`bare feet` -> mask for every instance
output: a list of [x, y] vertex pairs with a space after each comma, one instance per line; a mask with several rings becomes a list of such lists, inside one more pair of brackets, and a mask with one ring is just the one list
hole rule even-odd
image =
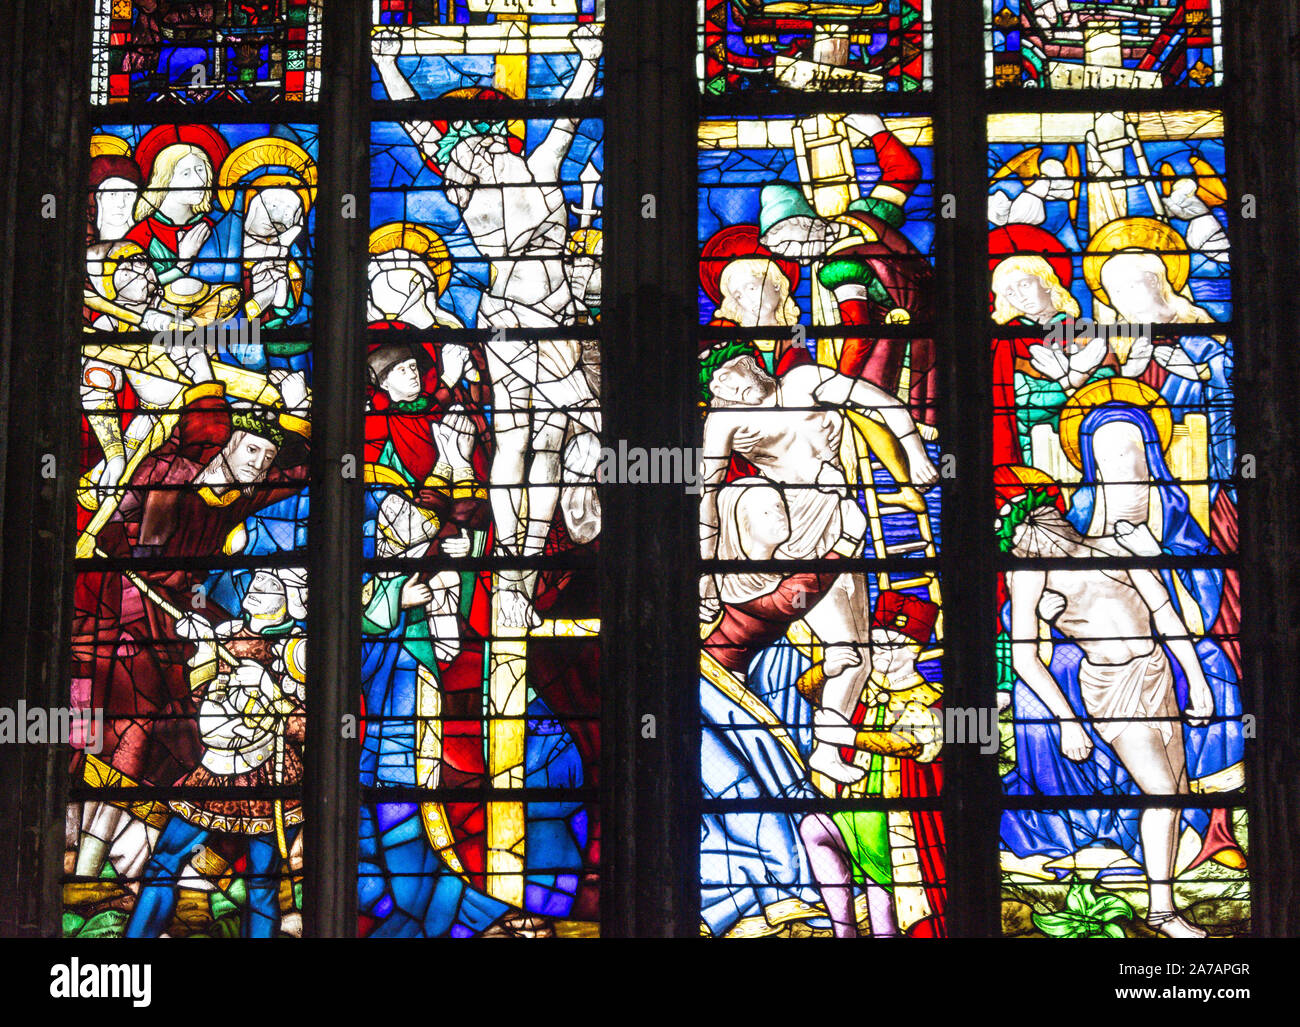
[[808, 766], [811, 771], [822, 774], [843, 785], [853, 784], [865, 777], [865, 771], [844, 761], [840, 755], [837, 747], [818, 741], [808, 761]]
[[502, 626], [513, 628], [534, 628], [541, 626], [541, 618], [536, 612], [529, 597], [517, 589], [504, 587], [497, 592], [499, 622]]
[[1192, 924], [1175, 911], [1149, 912], [1146, 923], [1154, 930], [1167, 937], [1174, 938], [1204, 938], [1208, 935], [1205, 930]]
[[853, 747], [856, 739], [856, 728], [838, 711], [828, 708], [815, 710], [814, 717], [814, 734], [817, 741], [832, 746]]

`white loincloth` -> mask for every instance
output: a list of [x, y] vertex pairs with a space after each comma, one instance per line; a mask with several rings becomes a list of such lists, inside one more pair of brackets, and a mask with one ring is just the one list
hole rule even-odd
[[1097, 732], [1109, 744], [1132, 722], [1161, 718], [1149, 725], [1159, 731], [1166, 746], [1174, 739], [1174, 729], [1179, 727], [1179, 711], [1174, 690], [1174, 679], [1166, 654], [1159, 644], [1150, 653], [1117, 665], [1095, 665], [1085, 660], [1079, 664], [1080, 688], [1085, 707]]
[[782, 558], [795, 559], [819, 558], [826, 556], [840, 540], [843, 530], [841, 511], [842, 497], [839, 492], [826, 492], [812, 485], [787, 486], [782, 491], [788, 511], [791, 530], [790, 538], [779, 548]]

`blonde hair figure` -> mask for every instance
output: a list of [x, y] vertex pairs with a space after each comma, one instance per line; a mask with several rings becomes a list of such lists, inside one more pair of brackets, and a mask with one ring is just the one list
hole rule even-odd
[[1207, 323], [1215, 320], [1206, 311], [1176, 290], [1170, 280], [1166, 262], [1159, 253], [1143, 250], [1117, 252], [1102, 264], [1100, 277], [1111, 305], [1126, 320], [1140, 320], [1130, 316], [1140, 311], [1126, 309], [1129, 301], [1120, 283], [1134, 283], [1134, 288], [1146, 284], [1145, 309], [1139, 312], [1146, 315], [1156, 312], [1159, 318], [1147, 316], [1140, 319], [1158, 323]]
[[1013, 283], [1025, 276], [1032, 276], [1039, 279], [1054, 311], [1075, 319], [1080, 313], [1080, 304], [1063, 284], [1049, 262], [1040, 255], [1013, 255], [1001, 261], [994, 270], [991, 279], [991, 288], [995, 297], [993, 320], [999, 324], [1007, 324], [1019, 317], [1028, 317], [1041, 323], [1045, 323], [1032, 312], [1022, 308], [1007, 295], [1015, 292]]
[[212, 188], [214, 179], [214, 170], [208, 154], [201, 148], [192, 144], [179, 143], [166, 146], [155, 159], [148, 182], [137, 201], [134, 211], [135, 220], [140, 221], [163, 210], [173, 189], [173, 180], [182, 161], [189, 157], [195, 158], [202, 163], [197, 171], [202, 192], [198, 199], [184, 202], [191, 211], [190, 218], [211, 212], [213, 204]]
[[[752, 327], [772, 325], [791, 326], [800, 323], [800, 309], [790, 295], [790, 281], [775, 262], [765, 258], [758, 257], [736, 259], [728, 263], [718, 278], [722, 299], [714, 314], [715, 319], [730, 321], [741, 327]], [[751, 288], [756, 296], [745, 297], [746, 287]]]

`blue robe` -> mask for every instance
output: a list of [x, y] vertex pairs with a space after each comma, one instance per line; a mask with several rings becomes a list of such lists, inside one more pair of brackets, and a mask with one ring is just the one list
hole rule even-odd
[[[1162, 518], [1160, 545], [1165, 554], [1181, 557], [1213, 555], [1217, 551], [1191, 513], [1188, 498], [1166, 463], [1157, 431], [1149, 415], [1141, 408], [1121, 403], [1108, 403], [1096, 407], [1086, 415], [1080, 427], [1079, 446], [1082, 459], [1082, 484], [1075, 490], [1067, 517], [1082, 536], [1087, 534], [1094, 515], [1098, 477], [1094, 441], [1096, 431], [1107, 424], [1128, 423], [1138, 428], [1142, 437], [1152, 488], [1159, 496]], [[1207, 630], [1217, 621], [1224, 584], [1224, 572], [1211, 568], [1180, 568], [1176, 571], [1165, 570], [1160, 573], [1177, 609], [1179, 602], [1173, 579], [1175, 573], [1200, 609], [1201, 618]], [[1184, 381], [1171, 376], [1170, 381]], [[1180, 615], [1187, 615], [1179, 608]]]
[[[471, 936], [481, 932], [510, 908], [473, 887], [448, 867], [426, 836], [418, 803], [376, 802], [361, 806], [359, 904], [361, 912], [382, 921], [371, 934], [377, 937]], [[426, 625], [409, 622], [411, 611], [401, 610], [393, 618], [391, 605], [378, 596], [366, 611], [367, 641], [363, 643], [363, 688], [368, 718], [360, 765], [362, 787], [416, 787], [416, 698], [420, 666], [439, 674]], [[524, 909], [551, 918], [568, 916], [578, 891], [588, 834], [587, 813], [582, 803], [557, 801], [526, 803]], [[532, 696], [528, 705], [525, 757], [525, 786], [533, 788], [579, 788], [585, 783], [581, 758], [572, 737], [539, 697]], [[406, 576], [377, 583], [394, 603]]]
[[[1094, 749], [1087, 759], [1075, 764], [1060, 752], [1060, 726], [1040, 698], [1019, 678], [1014, 685], [1016, 768], [1003, 778], [1005, 794], [1026, 796], [1139, 795], [1141, 791], [1088, 719], [1079, 687], [1078, 668], [1083, 659], [1083, 650], [1053, 629], [1053, 657], [1049, 668], [1077, 715], [1084, 718]], [[1067, 517], [1080, 534], [1086, 534], [1094, 515], [1098, 475], [1094, 445], [1095, 432], [1104, 425], [1118, 422], [1134, 424], [1141, 433], [1153, 490], [1159, 494], [1162, 517], [1160, 544], [1165, 554], [1182, 557], [1212, 555], [1216, 550], [1190, 512], [1188, 500], [1166, 463], [1154, 423], [1144, 410], [1128, 404], [1106, 403], [1090, 411], [1080, 426], [1083, 484], [1075, 491]], [[1002, 844], [1022, 858], [1042, 853], [1057, 858], [1094, 845], [1121, 847], [1140, 863], [1139, 809], [1068, 811], [1005, 811], [1002, 818]], [[1214, 699], [1215, 719], [1205, 727], [1182, 726], [1189, 781], [1207, 777], [1241, 762], [1244, 750], [1241, 697], [1236, 673], [1222, 648], [1211, 638], [1201, 638], [1194, 646]], [[1224, 582], [1222, 571], [1205, 568], [1180, 568], [1160, 572], [1176, 609], [1180, 603], [1173, 583], [1175, 574], [1197, 606], [1207, 628], [1217, 619]], [[1187, 707], [1188, 687], [1182, 668], [1167, 650], [1180, 709]], [[1186, 810], [1182, 821], [1204, 836], [1209, 823], [1208, 810]], [[1008, 603], [1002, 613], [1003, 631], [1010, 631]], [[1141, 873], [1136, 867], [1107, 873]]]
[[[1049, 669], [1075, 712], [1083, 718], [1094, 749], [1086, 759], [1077, 763], [1061, 754], [1059, 725], [1047, 706], [1023, 681], [1017, 680], [1013, 695], [1016, 768], [1003, 777], [1004, 794], [1016, 796], [1111, 796], [1143, 794], [1112, 750], [1087, 719], [1080, 689], [1078, 670], [1084, 651], [1053, 630], [1053, 655]], [[1139, 830], [1140, 809], [1109, 810], [1005, 810], [1001, 818], [1002, 845], [1022, 858], [1040, 855], [1059, 858], [1093, 846], [1119, 847], [1141, 864], [1142, 852]], [[1202, 640], [1195, 646], [1215, 702], [1215, 719], [1205, 727], [1182, 726], [1189, 780], [1194, 781], [1240, 762], [1243, 749], [1240, 696], [1235, 673], [1221, 649], [1210, 640]], [[1204, 836], [1209, 823], [1209, 811], [1202, 809], [1185, 809], [1182, 822]], [[1179, 663], [1168, 653], [1180, 709], [1187, 704], [1188, 685]], [[1105, 873], [1141, 874], [1140, 868], [1129, 867], [1101, 871]], [[1056, 871], [1063, 878], [1069, 871]]]
[[1178, 341], [1187, 356], [1196, 363], [1209, 365], [1210, 378], [1206, 381], [1194, 381], [1170, 373], [1160, 390], [1162, 396], [1169, 404], [1175, 422], [1183, 422], [1190, 413], [1206, 414], [1209, 440], [1209, 470], [1211, 502], [1220, 488], [1227, 489], [1229, 497], [1235, 501], [1234, 487], [1230, 481], [1236, 466], [1235, 428], [1233, 422], [1233, 399], [1232, 378], [1234, 363], [1230, 344], [1210, 336], [1182, 336]]
[[[704, 813], [701, 824], [700, 863], [701, 917], [715, 938], [726, 934], [743, 918], [762, 915], [765, 908], [793, 898], [815, 907], [823, 903], [797, 827], [803, 815], [780, 812]], [[701, 772], [703, 799], [747, 800], [770, 798], [792, 798], [814, 801], [820, 798], [807, 779], [807, 772], [775, 738], [771, 729], [702, 676], [699, 681], [702, 723]], [[790, 726], [800, 755], [806, 759], [811, 747], [811, 708], [792, 685], [811, 662], [784, 638], [755, 655], [746, 676], [747, 686]], [[825, 916], [808, 921], [815, 927], [829, 927], [830, 920]]]

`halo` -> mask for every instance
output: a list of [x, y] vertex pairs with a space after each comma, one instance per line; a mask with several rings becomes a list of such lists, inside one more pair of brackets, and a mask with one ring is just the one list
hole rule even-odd
[[159, 153], [168, 146], [179, 144], [192, 145], [204, 150], [214, 169], [222, 167], [230, 152], [229, 145], [221, 133], [211, 126], [196, 124], [179, 125], [160, 125], [150, 130], [137, 144], [134, 155], [146, 182], [151, 179], [154, 161]]
[[99, 156], [116, 156], [131, 157], [132, 149], [128, 141], [121, 137], [110, 134], [97, 133], [92, 136], [90, 144], [90, 155], [92, 159]]
[[1073, 277], [1072, 259], [1065, 247], [1057, 237], [1039, 226], [1024, 224], [1011, 224], [991, 229], [988, 236], [989, 263], [988, 292], [990, 316], [996, 308], [997, 297], [993, 290], [993, 275], [1004, 261], [1017, 257], [1040, 257], [1045, 260], [1064, 289], [1069, 290]]
[[1146, 410], [1155, 427], [1163, 450], [1167, 450], [1171, 440], [1173, 428], [1172, 414], [1165, 400], [1151, 386], [1135, 379], [1120, 377], [1108, 377], [1089, 384], [1078, 390], [1066, 404], [1060, 415], [1060, 441], [1066, 457], [1075, 468], [1082, 469], [1082, 459], [1079, 437], [1083, 420], [1094, 407], [1110, 403], [1124, 404]]
[[1190, 269], [1190, 258], [1186, 241], [1173, 227], [1166, 223], [1149, 217], [1136, 216], [1116, 219], [1103, 226], [1089, 241], [1083, 260], [1083, 273], [1089, 288], [1097, 298], [1108, 305], [1110, 301], [1101, 283], [1102, 268], [1109, 259], [1123, 252], [1153, 252], [1160, 256], [1165, 265], [1169, 283], [1175, 293], [1181, 292], [1187, 282]]
[[725, 268], [732, 260], [749, 258], [767, 260], [777, 265], [790, 284], [790, 293], [793, 294], [800, 280], [800, 268], [797, 262], [778, 257], [766, 246], [759, 241], [758, 226], [750, 224], [736, 224], [721, 228], [702, 247], [699, 262], [699, 278], [704, 292], [715, 305], [722, 303], [720, 279]]
[[235, 184], [248, 173], [260, 168], [283, 167], [290, 169], [290, 176], [281, 176], [285, 180], [276, 184], [291, 184], [294, 188], [301, 187], [307, 194], [307, 209], [315, 199], [317, 177], [315, 162], [300, 145], [291, 141], [274, 137], [263, 137], [243, 143], [228, 155], [220, 166], [216, 197], [222, 209], [229, 211], [235, 202]]
[[117, 292], [113, 281], [115, 273], [120, 263], [125, 259], [136, 255], [145, 256], [145, 251], [138, 243], [122, 240], [113, 245], [100, 263], [100, 270], [99, 277], [102, 296], [111, 301], [116, 299]]
[[444, 292], [450, 281], [452, 266], [449, 251], [445, 243], [438, 234], [426, 226], [409, 222], [392, 222], [374, 229], [369, 238], [368, 251], [373, 257], [399, 249], [414, 253], [423, 259], [433, 273], [437, 282], [439, 296]]

